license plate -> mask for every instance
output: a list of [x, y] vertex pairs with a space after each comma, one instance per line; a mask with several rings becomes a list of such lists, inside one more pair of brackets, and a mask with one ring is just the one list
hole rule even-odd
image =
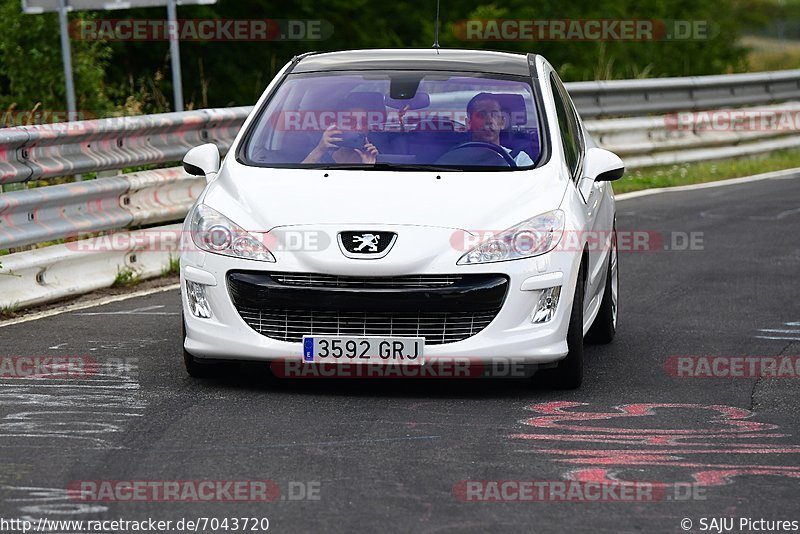
[[353, 337], [331, 336], [303, 336], [304, 362], [309, 363], [373, 364], [408, 365], [424, 365], [424, 338], [396, 337]]

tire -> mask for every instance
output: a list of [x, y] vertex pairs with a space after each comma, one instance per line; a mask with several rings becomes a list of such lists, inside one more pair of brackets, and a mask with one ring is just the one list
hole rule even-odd
[[584, 371], [583, 318], [583, 308], [585, 284], [585, 276], [583, 268], [580, 269], [576, 286], [576, 290], [572, 305], [567, 335], [568, 354], [565, 358], [558, 362], [557, 367], [541, 371], [534, 375], [534, 384], [559, 389], [578, 389], [582, 383]]
[[216, 378], [224, 375], [230, 371], [230, 365], [223, 363], [202, 363], [182, 347], [186, 337], [185, 323], [182, 319], [181, 344], [185, 367], [188, 374], [194, 378]]
[[618, 317], [618, 302], [619, 280], [617, 243], [616, 230], [613, 231], [612, 246], [609, 256], [609, 262], [603, 298], [597, 315], [586, 337], [587, 342], [598, 344], [608, 344], [612, 342], [615, 336]]

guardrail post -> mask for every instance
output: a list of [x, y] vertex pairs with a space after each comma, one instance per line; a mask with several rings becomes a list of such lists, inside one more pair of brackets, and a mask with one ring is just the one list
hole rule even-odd
[[67, 103], [68, 119], [70, 122], [76, 120], [77, 116], [77, 107], [73, 76], [71, 54], [71, 48], [68, 24], [68, 16], [66, 0], [59, 0], [59, 8], [58, 12], [61, 36], [61, 44], [65, 81]]
[[176, 0], [167, 0], [167, 6], [169, 26], [169, 35], [170, 47], [171, 65], [174, 93], [174, 105], [176, 113], [184, 111], [183, 93], [179, 41], [179, 30], [178, 26]]

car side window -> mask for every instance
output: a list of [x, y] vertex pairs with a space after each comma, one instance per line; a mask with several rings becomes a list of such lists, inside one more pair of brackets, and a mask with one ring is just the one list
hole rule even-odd
[[[567, 116], [570, 123], [570, 127], [573, 132], [574, 138], [577, 142], [578, 158], [578, 166], [576, 171], [581, 169], [583, 164], [583, 160], [586, 148], [583, 130], [578, 114], [570, 97], [561, 81], [557, 79], [558, 85], [566, 105]], [[576, 179], [581, 178], [576, 174]]]
[[565, 158], [574, 181], [578, 179], [578, 172], [582, 162], [583, 142], [577, 115], [561, 83], [555, 75], [551, 73], [551, 87], [555, 103], [557, 117], [563, 145], [565, 152]]

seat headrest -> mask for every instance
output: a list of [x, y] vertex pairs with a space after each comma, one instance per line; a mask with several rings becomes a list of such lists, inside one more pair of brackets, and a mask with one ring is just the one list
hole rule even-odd
[[492, 95], [496, 98], [502, 110], [508, 114], [508, 122], [507, 127], [527, 125], [527, 114], [524, 97], [519, 94], [515, 94], [493, 93]]

